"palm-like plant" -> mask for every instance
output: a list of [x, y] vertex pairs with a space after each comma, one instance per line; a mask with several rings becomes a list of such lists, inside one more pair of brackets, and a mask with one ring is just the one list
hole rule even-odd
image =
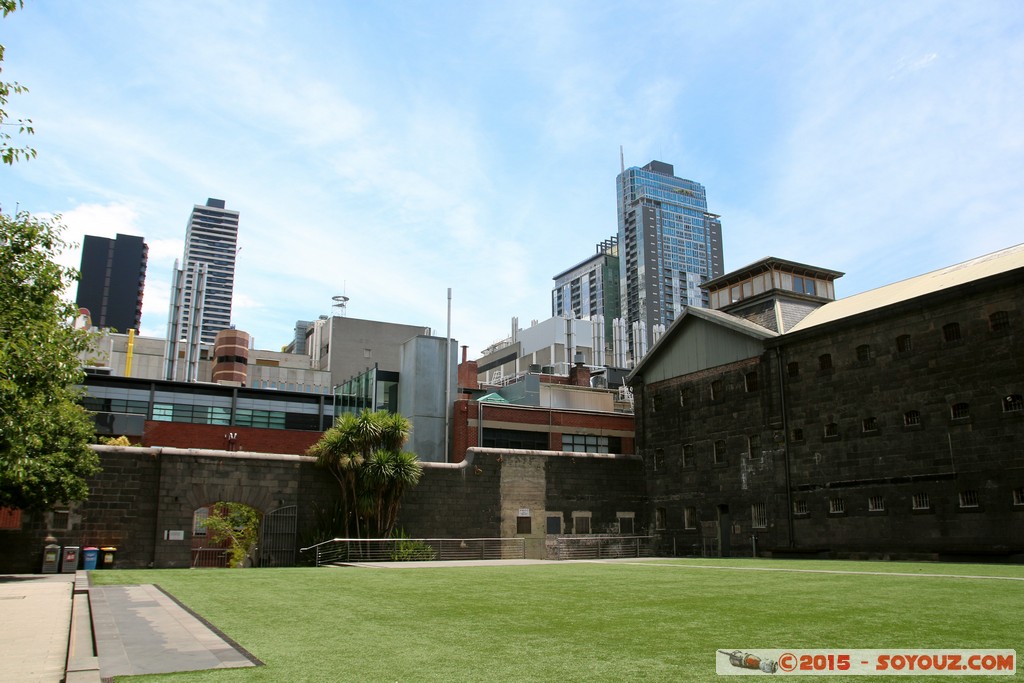
[[401, 498], [405, 491], [418, 483], [423, 470], [415, 455], [400, 451], [408, 439], [411, 428], [409, 420], [403, 416], [382, 411], [374, 412], [364, 411], [358, 415], [345, 414], [309, 449], [308, 454], [316, 457], [318, 465], [326, 467], [339, 483], [347, 519], [359, 538], [361, 521], [365, 523], [366, 532], [384, 536], [390, 533], [395, 523]]

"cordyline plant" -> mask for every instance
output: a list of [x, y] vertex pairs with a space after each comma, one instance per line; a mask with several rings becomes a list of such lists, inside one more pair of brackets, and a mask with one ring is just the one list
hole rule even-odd
[[359, 414], [343, 414], [337, 421], [307, 453], [317, 458], [317, 464], [328, 469], [338, 482], [344, 514], [345, 533], [357, 538], [386, 537], [394, 530], [403, 493], [418, 483], [422, 474], [422, 466], [415, 455], [401, 450], [408, 439], [411, 428], [410, 422], [403, 416], [385, 411], [372, 412], [365, 410]]

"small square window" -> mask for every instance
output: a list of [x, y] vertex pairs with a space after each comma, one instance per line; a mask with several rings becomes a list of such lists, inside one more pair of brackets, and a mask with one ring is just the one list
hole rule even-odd
[[617, 514], [619, 534], [626, 535], [634, 535], [634, 515], [631, 513], [625, 513], [621, 512]]
[[1024, 398], [1019, 394], [1012, 395], [1004, 396], [1002, 403], [1004, 413], [1005, 412], [1015, 412], [1024, 410]]
[[959, 508], [975, 508], [979, 507], [979, 498], [977, 490], [967, 490], [959, 492]]
[[833, 423], [827, 423], [824, 427], [824, 438], [839, 438], [839, 427], [837, 423], [831, 422]]
[[573, 522], [574, 534], [591, 534], [591, 520], [590, 516], [580, 516], [573, 514]]
[[919, 411], [911, 410], [904, 413], [904, 426], [917, 426], [921, 423]]
[[50, 529], [57, 530], [68, 530], [70, 521], [70, 510], [54, 510], [52, 513], [52, 520]]
[[809, 514], [809, 510], [807, 502], [808, 501], [800, 499], [802, 500], [796, 500], [793, 502], [794, 510], [794, 514], [800, 515], [804, 515]]
[[946, 342], [956, 342], [962, 340], [959, 323], [955, 322], [944, 325], [942, 329], [943, 333], [943, 337]]
[[819, 370], [831, 370], [833, 367], [831, 354], [826, 353], [819, 356]]
[[874, 432], [878, 430], [877, 419], [872, 416], [863, 419], [862, 424], [862, 431], [866, 433], [869, 432]]
[[832, 514], [839, 514], [845, 512], [845, 499], [840, 497], [836, 498], [829, 498], [829, 512]]
[[856, 357], [859, 362], [865, 362], [871, 359], [871, 350], [870, 345], [864, 344], [856, 347]]
[[868, 500], [868, 510], [877, 512], [885, 510], [885, 506], [884, 497], [880, 496], [871, 496]]
[[952, 419], [965, 419], [970, 417], [970, 411], [969, 404], [965, 403], [955, 403], [951, 408], [951, 415]]
[[915, 493], [912, 497], [912, 508], [915, 510], [926, 510], [930, 509], [930, 501], [927, 493]]
[[799, 363], [795, 362], [791, 362], [787, 364], [787, 372], [789, 377], [794, 378], [799, 376]]
[[562, 533], [562, 519], [561, 515], [548, 515], [546, 521], [546, 533], [552, 535], [557, 535]]
[[794, 428], [792, 431], [792, 441], [796, 442], [800, 442], [804, 441], [804, 430], [801, 428]]
[[516, 533], [519, 534], [527, 535], [531, 533], [532, 525], [532, 518], [528, 516], [519, 516], [517, 519], [517, 528]]
[[1018, 487], [1013, 490], [1013, 502], [1014, 506], [1024, 506], [1024, 487]]
[[900, 353], [909, 353], [912, 349], [912, 341], [910, 335], [901, 335], [896, 338], [897, 351]]

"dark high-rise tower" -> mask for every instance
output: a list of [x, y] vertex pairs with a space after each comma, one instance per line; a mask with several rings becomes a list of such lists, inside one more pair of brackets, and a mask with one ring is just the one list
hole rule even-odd
[[626, 169], [617, 177], [619, 259], [622, 306], [633, 363], [637, 362], [685, 306], [708, 307], [707, 293], [700, 288], [701, 283], [723, 274], [722, 236], [719, 215], [708, 212], [705, 189], [701, 184], [675, 176], [673, 166], [659, 161], [653, 161], [641, 168], [633, 167]]
[[81, 278], [78, 285], [76, 300], [77, 307], [88, 309], [94, 326], [101, 328], [113, 328], [122, 333], [130, 329], [139, 331], [141, 319], [144, 287], [148, 254], [148, 248], [142, 237], [118, 234], [115, 239], [86, 235], [83, 240], [81, 267]]

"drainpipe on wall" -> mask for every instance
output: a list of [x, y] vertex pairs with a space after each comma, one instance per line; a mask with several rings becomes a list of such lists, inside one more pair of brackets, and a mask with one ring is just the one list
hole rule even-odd
[[790, 457], [788, 446], [788, 419], [784, 383], [783, 360], [781, 347], [775, 347], [778, 370], [780, 402], [783, 436], [782, 443], [784, 459], [784, 467], [786, 492], [788, 548], [795, 547], [791, 476]]

